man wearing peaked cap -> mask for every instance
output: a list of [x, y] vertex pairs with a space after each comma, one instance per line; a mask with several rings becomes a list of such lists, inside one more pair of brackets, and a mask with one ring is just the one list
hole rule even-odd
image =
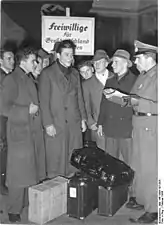
[[158, 49], [157, 47], [143, 43], [139, 41], [134, 41], [135, 51], [135, 62], [136, 66], [140, 72], [139, 76], [133, 87], [131, 93], [136, 97], [129, 97], [129, 105], [133, 106], [133, 148], [132, 155], [131, 166], [135, 171], [135, 177], [133, 187], [135, 198], [133, 198], [129, 201], [128, 208], [134, 209], [137, 204], [144, 205], [145, 213], [138, 218], [137, 219], [131, 218], [130, 221], [137, 224], [148, 223], [148, 224], [154, 222], [157, 218], [157, 212], [158, 208], [157, 205], [158, 201], [157, 196], [158, 166], [157, 162], [158, 162], [157, 135], [158, 108], [158, 94], [157, 92], [158, 88], [157, 69], [156, 56]]
[[152, 52], [157, 53], [158, 52], [158, 48], [155, 46], [146, 44], [141, 42], [137, 40], [134, 41], [135, 50], [136, 54], [134, 55], [142, 54], [148, 52]]

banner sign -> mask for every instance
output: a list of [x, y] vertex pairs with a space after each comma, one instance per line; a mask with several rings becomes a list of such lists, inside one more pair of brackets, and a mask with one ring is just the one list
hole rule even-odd
[[56, 41], [60, 41], [66, 39], [70, 39], [75, 43], [76, 47], [75, 55], [93, 55], [94, 53], [94, 36], [95, 24], [95, 20], [94, 18], [86, 17], [63, 17], [57, 16], [59, 17], [51, 16], [42, 16], [42, 48], [49, 52], [52, 50], [54, 45]]

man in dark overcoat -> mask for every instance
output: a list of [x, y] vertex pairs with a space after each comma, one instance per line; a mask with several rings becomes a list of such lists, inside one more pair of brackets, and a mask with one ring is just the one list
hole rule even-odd
[[[100, 136], [105, 135], [105, 150], [114, 157], [119, 158], [121, 153], [124, 161], [128, 164], [130, 163], [130, 156], [132, 152], [132, 113], [133, 115], [132, 107], [126, 108], [122, 107], [122, 105], [117, 103], [112, 98], [108, 98], [108, 95], [105, 91], [102, 97], [100, 108], [100, 111], [98, 121], [98, 133]], [[132, 62], [130, 60], [130, 54], [126, 51], [122, 49], [118, 49], [114, 54], [112, 60], [112, 65], [115, 75], [107, 80], [106, 84], [104, 89], [111, 88], [122, 91], [126, 93], [130, 93], [136, 79], [136, 76], [128, 69], [132, 66]]]
[[43, 120], [43, 124], [45, 129], [46, 135], [46, 153], [47, 171], [49, 179], [58, 175], [68, 175], [76, 170], [72, 167], [69, 162], [73, 149], [82, 148], [82, 131], [84, 132], [86, 130], [86, 126], [85, 122], [86, 118], [85, 108], [82, 93], [80, 79], [79, 74], [76, 69], [71, 66], [73, 58], [75, 47], [73, 43], [69, 40], [65, 40], [59, 43], [57, 50], [58, 60], [49, 67], [43, 70], [40, 76], [39, 83], [39, 90], [40, 104]]
[[28, 76], [35, 69], [36, 65], [36, 57], [35, 53], [32, 49], [28, 48], [24, 48], [19, 51], [17, 55], [18, 65], [12, 73], [4, 79], [3, 84], [2, 96], [3, 108], [3, 114], [8, 117], [7, 126], [7, 141], [8, 145], [7, 168], [7, 174], [6, 181], [8, 188], [9, 192], [8, 213], [10, 222], [16, 222], [21, 221], [20, 214], [23, 208], [27, 202], [24, 202], [24, 197], [27, 193], [26, 192], [28, 187], [37, 183], [37, 177], [36, 154], [35, 145], [36, 133], [42, 128], [35, 127], [35, 121], [39, 114], [38, 98], [36, 89], [35, 85], [32, 81]]
[[[1, 102], [0, 109], [1, 107], [0, 116], [0, 177], [1, 175], [0, 182], [0, 193], [4, 195], [8, 193], [8, 192], [7, 188], [5, 184], [6, 178], [6, 170], [7, 152], [7, 140], [6, 127], [7, 117], [6, 117], [2, 115], [2, 102]], [[5, 77], [10, 73], [11, 73], [14, 68], [14, 55], [13, 50], [10, 49], [12, 48], [7, 48], [5, 45], [0, 51], [0, 91], [2, 91], [2, 83]], [[0, 92], [0, 101], [3, 101], [2, 100], [2, 94]]]

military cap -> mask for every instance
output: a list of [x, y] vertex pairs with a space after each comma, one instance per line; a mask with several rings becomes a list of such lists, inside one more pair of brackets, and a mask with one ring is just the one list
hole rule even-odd
[[158, 47], [156, 46], [151, 45], [141, 42], [137, 40], [134, 41], [135, 51], [135, 55], [137, 55], [149, 53], [157, 53], [158, 51]]

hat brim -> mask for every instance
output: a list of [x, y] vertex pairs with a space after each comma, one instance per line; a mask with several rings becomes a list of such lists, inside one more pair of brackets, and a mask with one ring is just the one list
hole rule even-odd
[[124, 59], [128, 62], [128, 66], [129, 68], [132, 67], [133, 63], [132, 65], [132, 61], [122, 56], [118, 55], [114, 55], [111, 59], [112, 62], [113, 60], [113, 58], [116, 57]]
[[98, 61], [102, 59], [106, 59], [109, 64], [111, 61], [111, 59], [107, 57], [96, 57], [92, 59], [92, 62], [94, 62]]
[[157, 51], [155, 50], [141, 50], [143, 51], [139, 51], [135, 52], [134, 57], [139, 55], [151, 53], [157, 54]]

